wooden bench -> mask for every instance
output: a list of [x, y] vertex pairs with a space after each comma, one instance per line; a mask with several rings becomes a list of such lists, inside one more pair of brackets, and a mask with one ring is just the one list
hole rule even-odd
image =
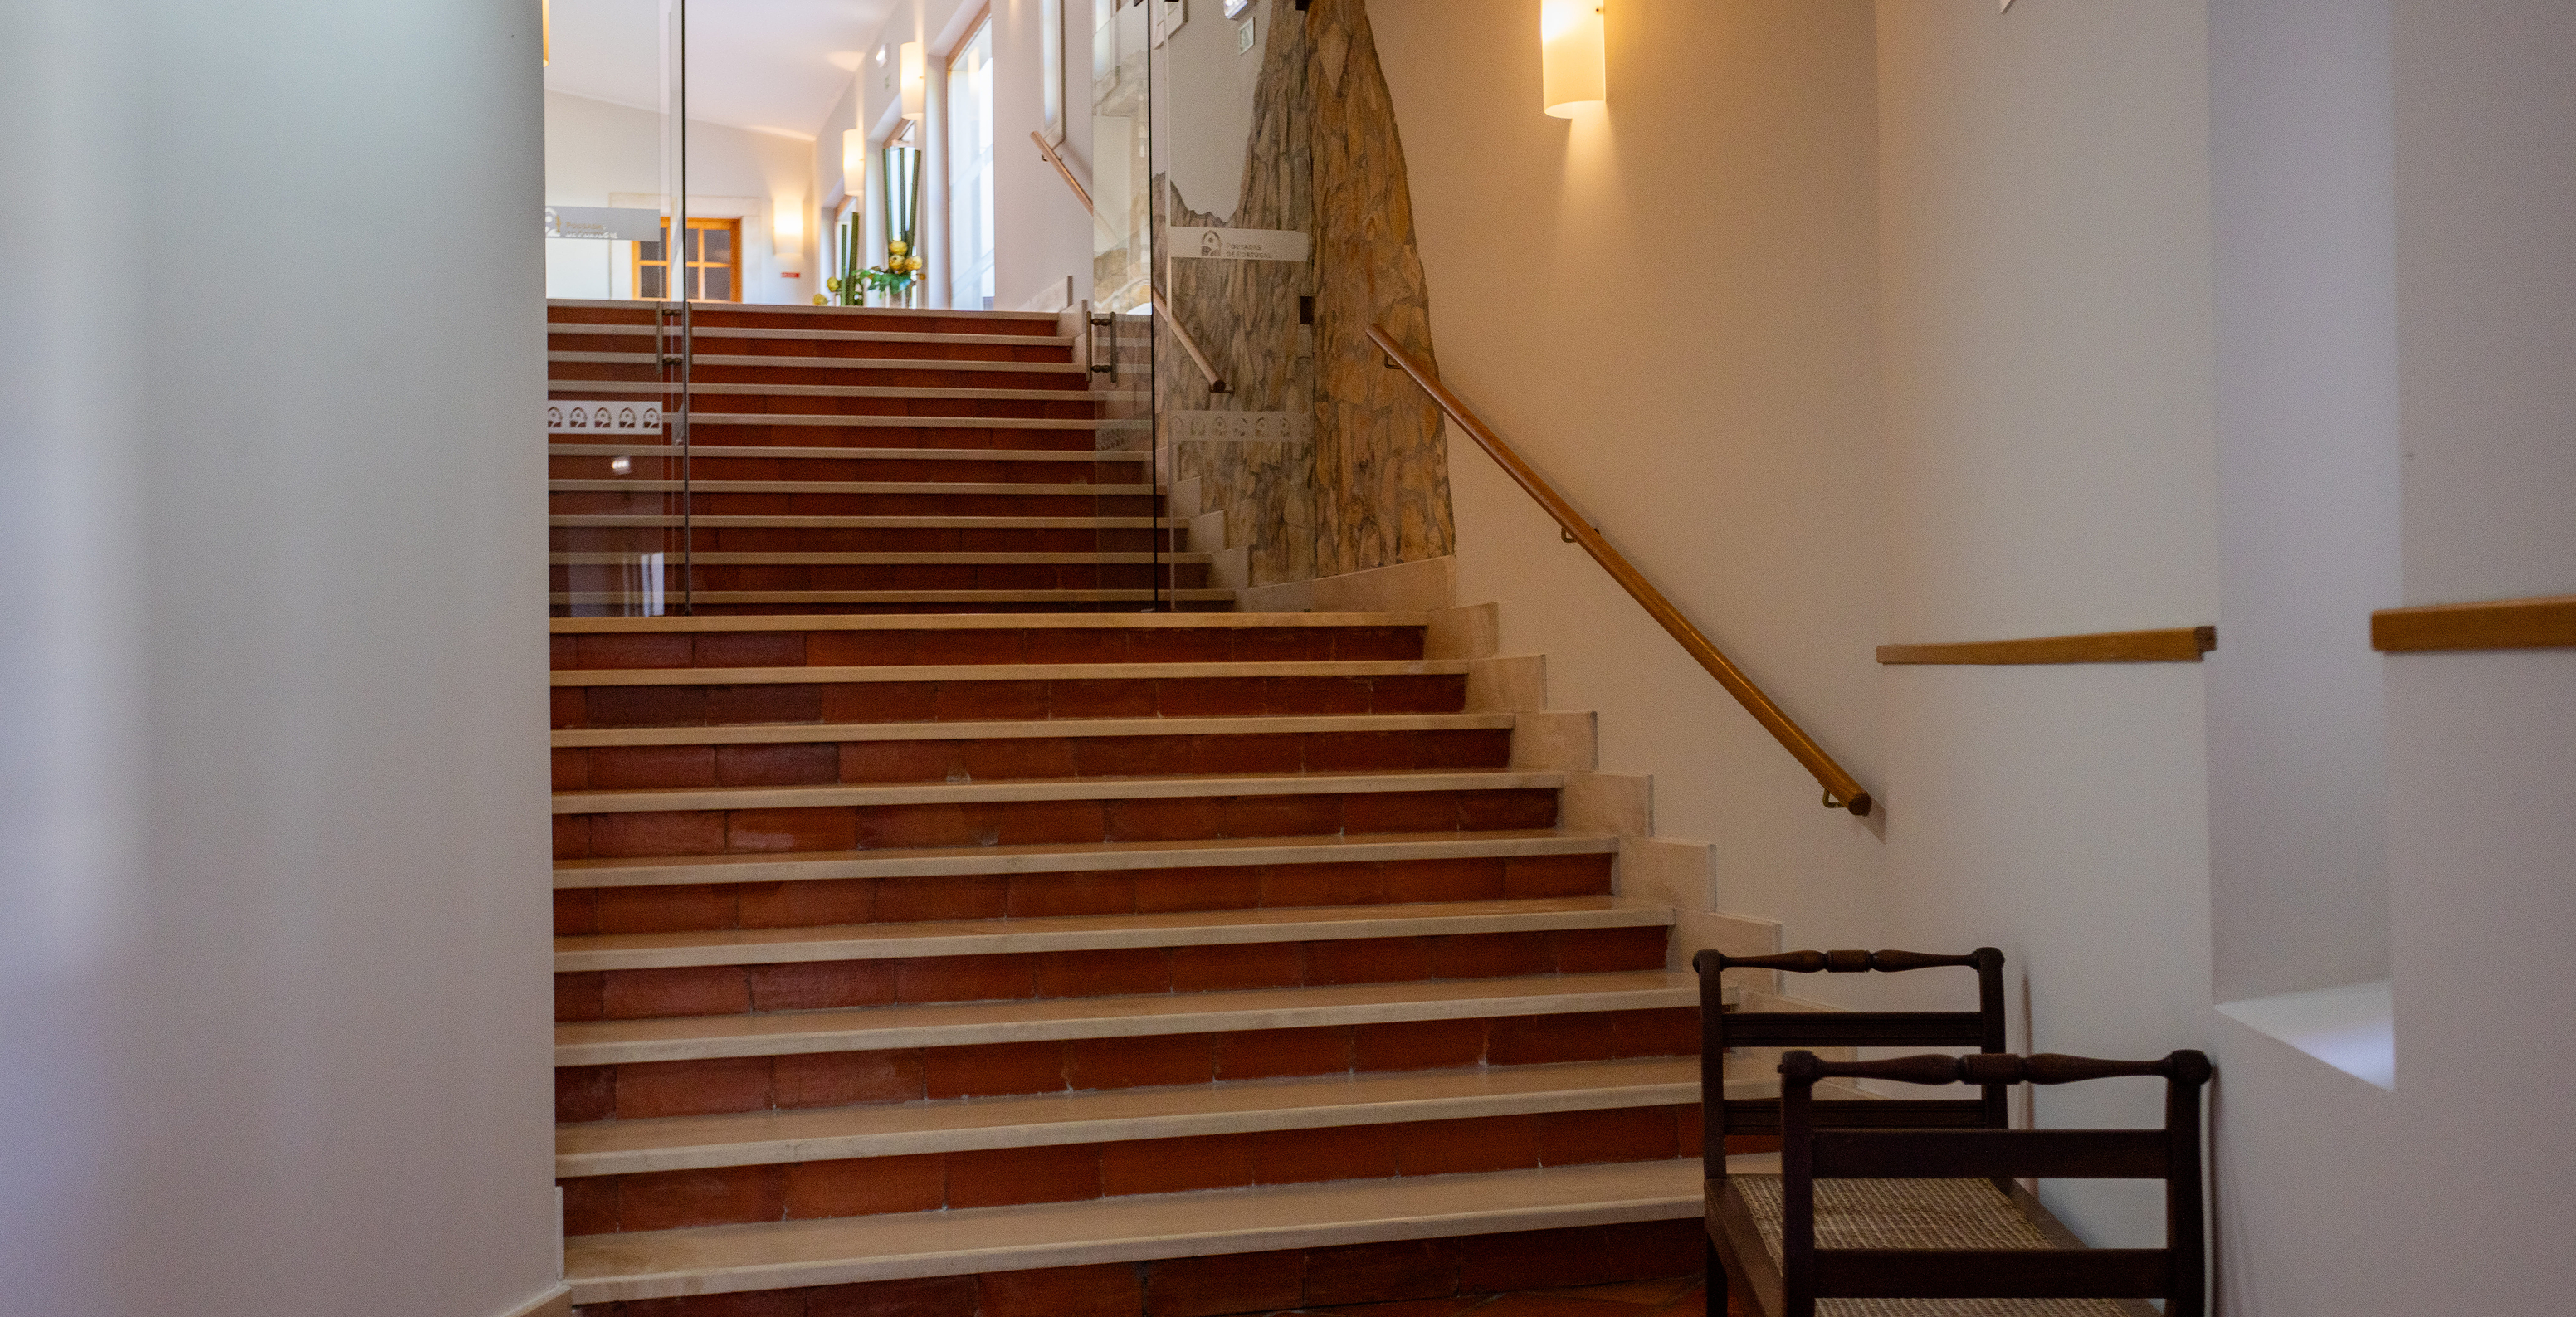
[[[2117, 1317], [2147, 1311], [2140, 1300], [2163, 1297], [2165, 1317], [2202, 1317], [2205, 1278], [2200, 1139], [2201, 1092], [2212, 1071], [2203, 1053], [2181, 1050], [2154, 1061], [2119, 1061], [2055, 1055], [1918, 1056], [1879, 1061], [1831, 1062], [1795, 1049], [1782, 1057], [1780, 1176], [1726, 1176], [1723, 1156], [1712, 1158], [1706, 1220], [1714, 1248], [1740, 1301], [1766, 1317], [1987, 1317]], [[1815, 1085], [1826, 1078], [1873, 1079], [1926, 1085], [1973, 1084], [1994, 1091], [2017, 1083], [2057, 1084], [2135, 1076], [2161, 1077], [2166, 1083], [2165, 1120], [2161, 1129], [1838, 1128], [1820, 1121]], [[2167, 1243], [2158, 1249], [2086, 1249], [2011, 1180], [2042, 1178], [2127, 1178], [2165, 1181]]]
[[[2003, 1053], [2007, 1048], [2002, 952], [1989, 946], [1958, 956], [1895, 950], [1800, 951], [1747, 957], [1702, 950], [1693, 959], [1702, 999], [1704, 1147], [1724, 1149], [1727, 1136], [1768, 1136], [1782, 1132], [1777, 1097], [1724, 1100], [1723, 1059], [1731, 1048], [1856, 1047], [1973, 1048], [1985, 1053]], [[1728, 969], [1761, 969], [1800, 973], [1906, 972], [1960, 966], [1976, 971], [1979, 1008], [1955, 1012], [1729, 1011], [1722, 1008], [1722, 975]], [[2009, 1123], [2004, 1088], [1996, 1087], [1967, 1100], [1818, 1100], [1816, 1119], [1824, 1126], [1980, 1127], [2002, 1129]]]

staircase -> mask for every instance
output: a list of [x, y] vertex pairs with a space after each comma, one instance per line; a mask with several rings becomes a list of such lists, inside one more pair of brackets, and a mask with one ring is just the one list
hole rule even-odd
[[[1667, 968], [1670, 911], [1613, 895], [1615, 837], [1559, 828], [1560, 770], [1515, 765], [1510, 685], [1423, 614], [1138, 613], [1137, 549], [1079, 550], [920, 522], [1018, 520], [1022, 510], [943, 482], [974, 461], [1009, 486], [1068, 469], [1101, 505], [1081, 534], [1156, 535], [1150, 494], [1093, 443], [1068, 344], [1009, 316], [938, 313], [933, 324], [770, 310], [698, 313], [700, 353], [719, 315], [796, 321], [742, 340], [770, 414], [696, 412], [698, 615], [554, 620], [558, 1145], [570, 1284], [587, 1317], [1192, 1317], [1681, 1276], [1700, 1266], [1696, 985]], [[668, 491], [592, 490], [611, 444], [555, 443], [558, 609], [593, 607], [567, 558], [610, 553]], [[649, 370], [634, 348], [586, 322], [555, 336], [555, 370]], [[1023, 415], [966, 410], [1028, 401], [954, 397], [956, 365], [999, 363], [1011, 391], [1066, 394]], [[879, 484], [910, 492], [713, 492], [710, 466], [735, 476]], [[784, 393], [808, 372], [888, 371], [851, 393]], [[1229, 601], [1166, 551], [1162, 568], [1195, 607]], [[1040, 588], [1002, 584], [1037, 568], [1091, 572]], [[1071, 423], [1020, 427], [918, 424], [934, 417]], [[966, 574], [835, 578], [843, 568]], [[700, 380], [735, 354], [700, 355]]]
[[[1114, 418], [1120, 396], [1092, 388], [1071, 317], [1041, 314], [697, 305], [692, 310], [688, 492], [681, 494], [681, 456], [657, 427], [605, 434], [556, 429], [548, 445], [554, 605], [557, 615], [632, 611], [637, 594], [679, 612], [682, 534], [694, 556], [697, 615], [787, 611], [817, 613], [1136, 610], [1163, 595], [1182, 611], [1231, 608], [1233, 592], [1206, 587], [1211, 554], [1184, 550], [1186, 535], [1164, 519], [1141, 424]], [[551, 404], [663, 402], [674, 385], [677, 326], [648, 303], [550, 302], [548, 385]], [[631, 564], [645, 552], [662, 552], [669, 570], [659, 587], [631, 579]]]

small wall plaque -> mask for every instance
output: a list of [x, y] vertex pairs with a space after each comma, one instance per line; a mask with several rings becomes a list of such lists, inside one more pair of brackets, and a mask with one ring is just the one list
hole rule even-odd
[[1313, 440], [1314, 426], [1312, 413], [1279, 411], [1180, 410], [1165, 413], [1165, 437], [1172, 441], [1213, 441], [1303, 443]]
[[1172, 226], [1166, 230], [1169, 253], [1175, 258], [1242, 260], [1307, 261], [1311, 251], [1311, 237], [1303, 231]]
[[653, 435], [658, 440], [663, 428], [662, 411], [660, 402], [608, 401], [569, 401], [551, 400], [545, 403], [546, 433], [553, 434]]

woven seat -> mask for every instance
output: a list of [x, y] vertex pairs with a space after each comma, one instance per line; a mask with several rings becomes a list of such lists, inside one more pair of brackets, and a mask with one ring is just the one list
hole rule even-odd
[[[2058, 1246], [1989, 1181], [1974, 1179], [1837, 1179], [1816, 1181], [1815, 1233], [1818, 1247], [1842, 1249], [2050, 1249]], [[1817, 1300], [1819, 1317], [2123, 1317], [2134, 1310], [2116, 1300], [2052, 1298], [1826, 1298]], [[1778, 1176], [1729, 1175], [1722, 1194], [1748, 1218], [1775, 1276], [1782, 1263], [1782, 1194]]]

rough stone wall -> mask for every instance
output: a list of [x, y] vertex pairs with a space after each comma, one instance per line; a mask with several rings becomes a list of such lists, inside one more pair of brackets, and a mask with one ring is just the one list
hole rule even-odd
[[1363, 0], [1314, 0], [1307, 14], [1318, 247], [1316, 436], [1314, 445], [1317, 521], [1314, 575], [1323, 577], [1451, 554], [1455, 542], [1444, 440], [1438, 410], [1402, 372], [1385, 369], [1383, 354], [1366, 338], [1369, 324], [1382, 323], [1399, 344], [1427, 361], [1433, 360], [1425, 278], [1416, 243], [1403, 151]]
[[[1316, 239], [1307, 266], [1276, 262], [1165, 261], [1167, 300], [1235, 392], [1213, 399], [1196, 367], [1176, 344], [1158, 344], [1156, 371], [1167, 408], [1314, 411], [1313, 443], [1184, 442], [1173, 446], [1171, 479], [1201, 478], [1203, 506], [1227, 511], [1228, 547], [1250, 546], [1249, 580], [1255, 585], [1333, 575], [1450, 554], [1454, 541], [1444, 441], [1436, 408], [1367, 340], [1368, 325], [1382, 322], [1407, 349], [1432, 360], [1424, 275], [1417, 250], [1401, 143], [1362, 0], [1314, 0], [1303, 16], [1282, 0], [1272, 5], [1241, 196], [1231, 227], [1303, 229]], [[1158, 185], [1158, 240], [1167, 224], [1210, 225], [1215, 221]], [[1299, 297], [1315, 297], [1313, 328], [1299, 324]]]

